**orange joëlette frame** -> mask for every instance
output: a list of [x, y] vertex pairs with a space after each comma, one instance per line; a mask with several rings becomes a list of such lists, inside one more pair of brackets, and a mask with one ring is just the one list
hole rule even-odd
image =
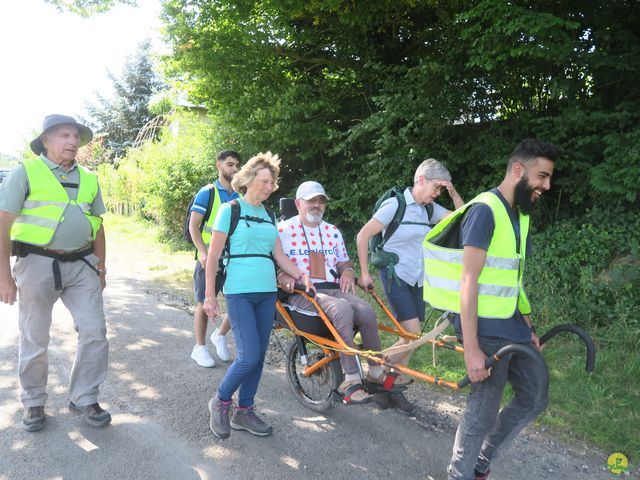
[[[319, 317], [332, 335], [334, 340], [300, 330], [295, 324], [291, 316], [280, 300], [276, 301], [276, 309], [283, 317], [288, 327], [294, 335], [303, 337], [321, 347], [326, 355], [319, 361], [305, 368], [304, 375], [309, 376], [325, 365], [338, 358], [339, 353], [351, 355], [359, 355], [368, 360], [379, 364], [393, 370], [423, 381], [455, 390], [460, 388], [457, 383], [445, 380], [408, 367], [390, 362], [386, 359], [368, 352], [353, 348], [346, 344], [320, 306], [316, 299], [302, 290], [295, 289], [293, 293], [300, 294], [312, 304], [317, 312]], [[379, 322], [378, 328], [410, 340], [420, 339], [420, 335], [408, 332], [403, 328], [373, 289], [369, 289], [370, 293], [394, 325], [392, 328]], [[451, 349], [462, 352], [462, 348], [438, 340], [429, 342], [437, 346]]]

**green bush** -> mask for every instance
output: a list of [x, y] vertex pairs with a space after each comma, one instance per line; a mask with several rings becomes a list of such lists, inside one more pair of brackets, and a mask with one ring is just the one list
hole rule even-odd
[[172, 118], [169, 125], [163, 129], [160, 141], [145, 143], [142, 147], [129, 150], [126, 157], [114, 164], [104, 164], [100, 166], [99, 172], [107, 206], [112, 211], [129, 214], [135, 214], [153, 221], [160, 226], [164, 239], [170, 242], [178, 240], [181, 236], [184, 213], [191, 197], [204, 185], [211, 182], [217, 174], [215, 167], [215, 153], [210, 149], [209, 126], [196, 117], [183, 113]]
[[539, 314], [544, 321], [551, 323], [569, 322], [579, 324], [589, 328], [616, 325], [638, 340], [640, 336], [640, 318], [636, 315], [640, 308], [640, 298], [637, 294], [640, 290], [640, 219], [635, 213], [606, 210], [600, 207], [573, 219], [558, 222], [533, 236], [534, 252], [527, 266], [526, 287]]

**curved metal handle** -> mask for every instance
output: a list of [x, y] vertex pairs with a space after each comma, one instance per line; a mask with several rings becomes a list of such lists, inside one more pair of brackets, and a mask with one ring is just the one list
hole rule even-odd
[[586, 348], [586, 371], [590, 373], [594, 371], [595, 365], [596, 350], [594, 342], [591, 338], [582, 328], [572, 324], [557, 325], [540, 337], [540, 345], [542, 345], [559, 333], [564, 332], [568, 332], [576, 334], [584, 343]]
[[306, 288], [306, 286], [302, 284], [296, 282], [294, 285], [294, 290], [302, 291], [312, 298], [314, 298], [316, 293], [313, 289], [310, 289], [307, 293]]
[[[534, 349], [518, 344], [510, 344], [503, 347], [485, 360], [485, 368], [488, 369], [507, 355], [513, 353], [521, 353], [527, 355], [535, 362], [543, 362], [541, 357], [535, 353]], [[466, 376], [456, 383], [459, 389], [464, 388], [471, 383], [471, 382], [467, 374]]]

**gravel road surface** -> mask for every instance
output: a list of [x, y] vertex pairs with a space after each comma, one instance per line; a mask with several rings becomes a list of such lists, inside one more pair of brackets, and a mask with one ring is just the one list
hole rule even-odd
[[[102, 388], [101, 402], [113, 415], [113, 424], [106, 428], [92, 428], [67, 410], [67, 384], [77, 338], [67, 311], [60, 303], [55, 306], [49, 353], [50, 367], [46, 429], [30, 434], [21, 428], [22, 407], [19, 399], [17, 371], [18, 339], [17, 306], [0, 305], [0, 480], [75, 479], [291, 479], [328, 477], [339, 479], [445, 479], [445, 469], [451, 450], [457, 417], [464, 400], [460, 397], [426, 385], [412, 385], [407, 396], [421, 406], [416, 416], [409, 417], [373, 406], [338, 406], [321, 415], [306, 409], [294, 400], [286, 380], [284, 357], [274, 336], [257, 399], [257, 409], [274, 428], [272, 437], [256, 438], [245, 432], [233, 432], [229, 440], [217, 440], [209, 430], [207, 404], [227, 365], [221, 361], [214, 369], [199, 368], [189, 357], [193, 345], [192, 320], [188, 307], [168, 291], [151, 285], [147, 258], [144, 249], [133, 251], [110, 245], [109, 275], [105, 298], [110, 344], [110, 374]], [[550, 479], [576, 480], [615, 478], [606, 472], [606, 455], [583, 445], [564, 445], [543, 432], [527, 429], [493, 466], [492, 480]], [[277, 333], [281, 343], [289, 340], [285, 333]]]

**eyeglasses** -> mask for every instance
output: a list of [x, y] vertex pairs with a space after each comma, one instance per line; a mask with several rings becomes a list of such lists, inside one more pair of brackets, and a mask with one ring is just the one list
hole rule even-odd
[[424, 177], [426, 181], [432, 184], [433, 184], [435, 193], [439, 194], [442, 193], [442, 192], [445, 187], [442, 185], [437, 184], [435, 180], [430, 180], [425, 177]]

